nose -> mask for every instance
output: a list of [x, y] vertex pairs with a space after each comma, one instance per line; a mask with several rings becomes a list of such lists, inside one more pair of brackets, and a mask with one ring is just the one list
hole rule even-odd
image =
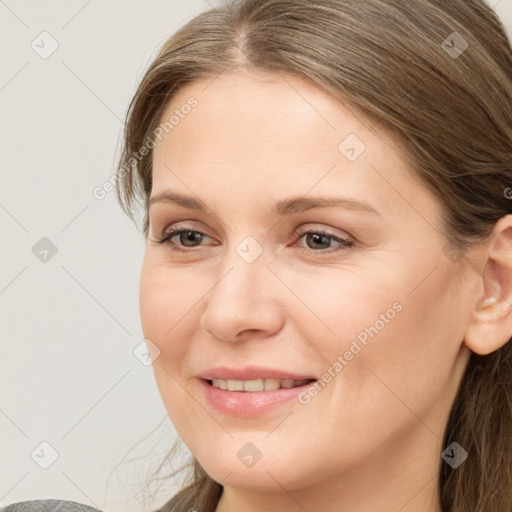
[[267, 266], [262, 256], [252, 263], [247, 263], [235, 253], [232, 257], [225, 261], [221, 272], [217, 275], [211, 291], [205, 298], [206, 306], [200, 318], [200, 326], [216, 338], [224, 341], [237, 342], [246, 339], [261, 339], [274, 335], [282, 329], [284, 321], [284, 314], [278, 295], [284, 291], [278, 287], [279, 281]]

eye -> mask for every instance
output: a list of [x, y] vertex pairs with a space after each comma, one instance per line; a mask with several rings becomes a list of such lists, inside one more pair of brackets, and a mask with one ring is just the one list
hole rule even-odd
[[[197, 230], [183, 228], [181, 229], [175, 229], [165, 232], [156, 238], [155, 242], [161, 244], [170, 244], [174, 250], [184, 250], [179, 248], [180, 246], [187, 247], [194, 247], [198, 246], [204, 237], [210, 238], [207, 235]], [[177, 237], [177, 242], [172, 240]]]
[[[316, 253], [330, 253], [344, 248], [353, 246], [354, 242], [327, 232], [316, 230], [304, 230], [298, 233], [300, 240], [304, 239], [306, 243], [306, 247], [302, 246], [302, 248]], [[178, 228], [167, 231], [160, 235], [153, 241], [159, 244], [165, 244], [170, 245], [172, 250], [181, 251], [186, 251], [188, 246], [188, 248], [199, 247], [204, 239], [210, 237], [202, 232], [193, 229], [181, 228]]]
[[[327, 249], [332, 249], [332, 243], [338, 244], [338, 247], [350, 247], [354, 245], [354, 242], [348, 239], [342, 238], [326, 232], [314, 230], [307, 230], [299, 233], [300, 239], [304, 239], [307, 245], [306, 249], [316, 252], [330, 253], [334, 250], [324, 250]], [[335, 246], [334, 251], [338, 250]]]

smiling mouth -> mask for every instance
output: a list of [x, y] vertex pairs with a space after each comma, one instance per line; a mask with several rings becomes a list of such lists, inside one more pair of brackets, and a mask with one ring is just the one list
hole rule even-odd
[[283, 388], [288, 389], [303, 386], [310, 383], [315, 382], [315, 379], [304, 379], [300, 380], [284, 379], [283, 380], [270, 378], [268, 379], [242, 380], [230, 380], [218, 379], [206, 380], [209, 384], [216, 388], [229, 391], [248, 392], [272, 391]]

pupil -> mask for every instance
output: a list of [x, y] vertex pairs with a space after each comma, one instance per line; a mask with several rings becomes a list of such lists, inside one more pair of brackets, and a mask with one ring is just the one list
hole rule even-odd
[[325, 235], [321, 234], [311, 234], [307, 236], [309, 238], [308, 242], [312, 240], [313, 240], [313, 244], [329, 245], [329, 239], [330, 238]]
[[[181, 233], [181, 242], [185, 245], [193, 245], [194, 242], [200, 239], [202, 235], [200, 233], [192, 231], [189, 231]], [[188, 242], [192, 242], [192, 244], [188, 244]]]

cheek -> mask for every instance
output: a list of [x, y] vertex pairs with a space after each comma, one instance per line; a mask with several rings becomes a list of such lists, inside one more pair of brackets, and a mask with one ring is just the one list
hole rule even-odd
[[[409, 412], [402, 402], [413, 405], [417, 413], [426, 412], [451, 384], [452, 373], [464, 335], [464, 311], [457, 298], [454, 279], [448, 266], [440, 266], [417, 287], [419, 274], [406, 266], [407, 272], [400, 274], [397, 268], [381, 272], [378, 277], [370, 274], [345, 274], [342, 279], [330, 283], [328, 295], [303, 284], [303, 291], [309, 302], [331, 331], [327, 335], [315, 336], [313, 330], [309, 330], [310, 340], [314, 338], [316, 355], [320, 355], [323, 367], [322, 380], [328, 380], [319, 402], [334, 400], [339, 406], [352, 411], [362, 423], [369, 421], [368, 414], [376, 415], [393, 422], [393, 417], [385, 412], [397, 406], [400, 410], [394, 417], [403, 419]], [[428, 269], [420, 275], [428, 275]]]
[[144, 335], [152, 340], [163, 351], [175, 344], [163, 343], [167, 340], [172, 340], [176, 331], [181, 330], [186, 326], [189, 315], [193, 313], [193, 306], [201, 295], [201, 288], [194, 279], [194, 275], [182, 270], [169, 268], [155, 260], [151, 254], [146, 254], [142, 268], [139, 289], [139, 308]]
[[190, 396], [183, 388], [182, 366], [188, 351], [189, 344], [181, 341], [190, 339], [193, 333], [188, 331], [195, 322], [190, 322], [194, 314], [193, 306], [204, 292], [200, 293], [195, 285], [193, 276], [181, 276], [187, 272], [174, 271], [153, 260], [152, 254], [146, 254], [141, 274], [139, 290], [139, 303], [142, 328], [145, 338], [149, 339], [157, 346], [160, 353], [152, 364], [155, 380], [164, 404], [171, 420], [180, 431], [188, 425], [197, 423], [201, 418], [194, 418], [194, 409], [189, 407]]
[[[389, 279], [387, 283], [373, 277], [370, 272], [359, 269], [343, 269], [338, 272], [332, 269], [327, 273], [297, 282], [295, 289], [298, 295], [305, 298], [304, 302], [307, 308], [299, 304], [294, 307], [289, 307], [286, 314], [290, 316], [290, 321], [300, 329], [300, 333], [306, 342], [314, 344], [315, 351], [322, 355], [323, 365], [333, 363], [338, 356], [348, 351], [347, 356], [350, 361], [355, 360], [354, 354], [361, 352], [379, 339], [384, 338], [391, 325], [400, 321], [399, 317], [404, 314], [400, 296], [397, 292], [398, 287], [393, 279]], [[391, 275], [388, 269], [387, 276]]]

